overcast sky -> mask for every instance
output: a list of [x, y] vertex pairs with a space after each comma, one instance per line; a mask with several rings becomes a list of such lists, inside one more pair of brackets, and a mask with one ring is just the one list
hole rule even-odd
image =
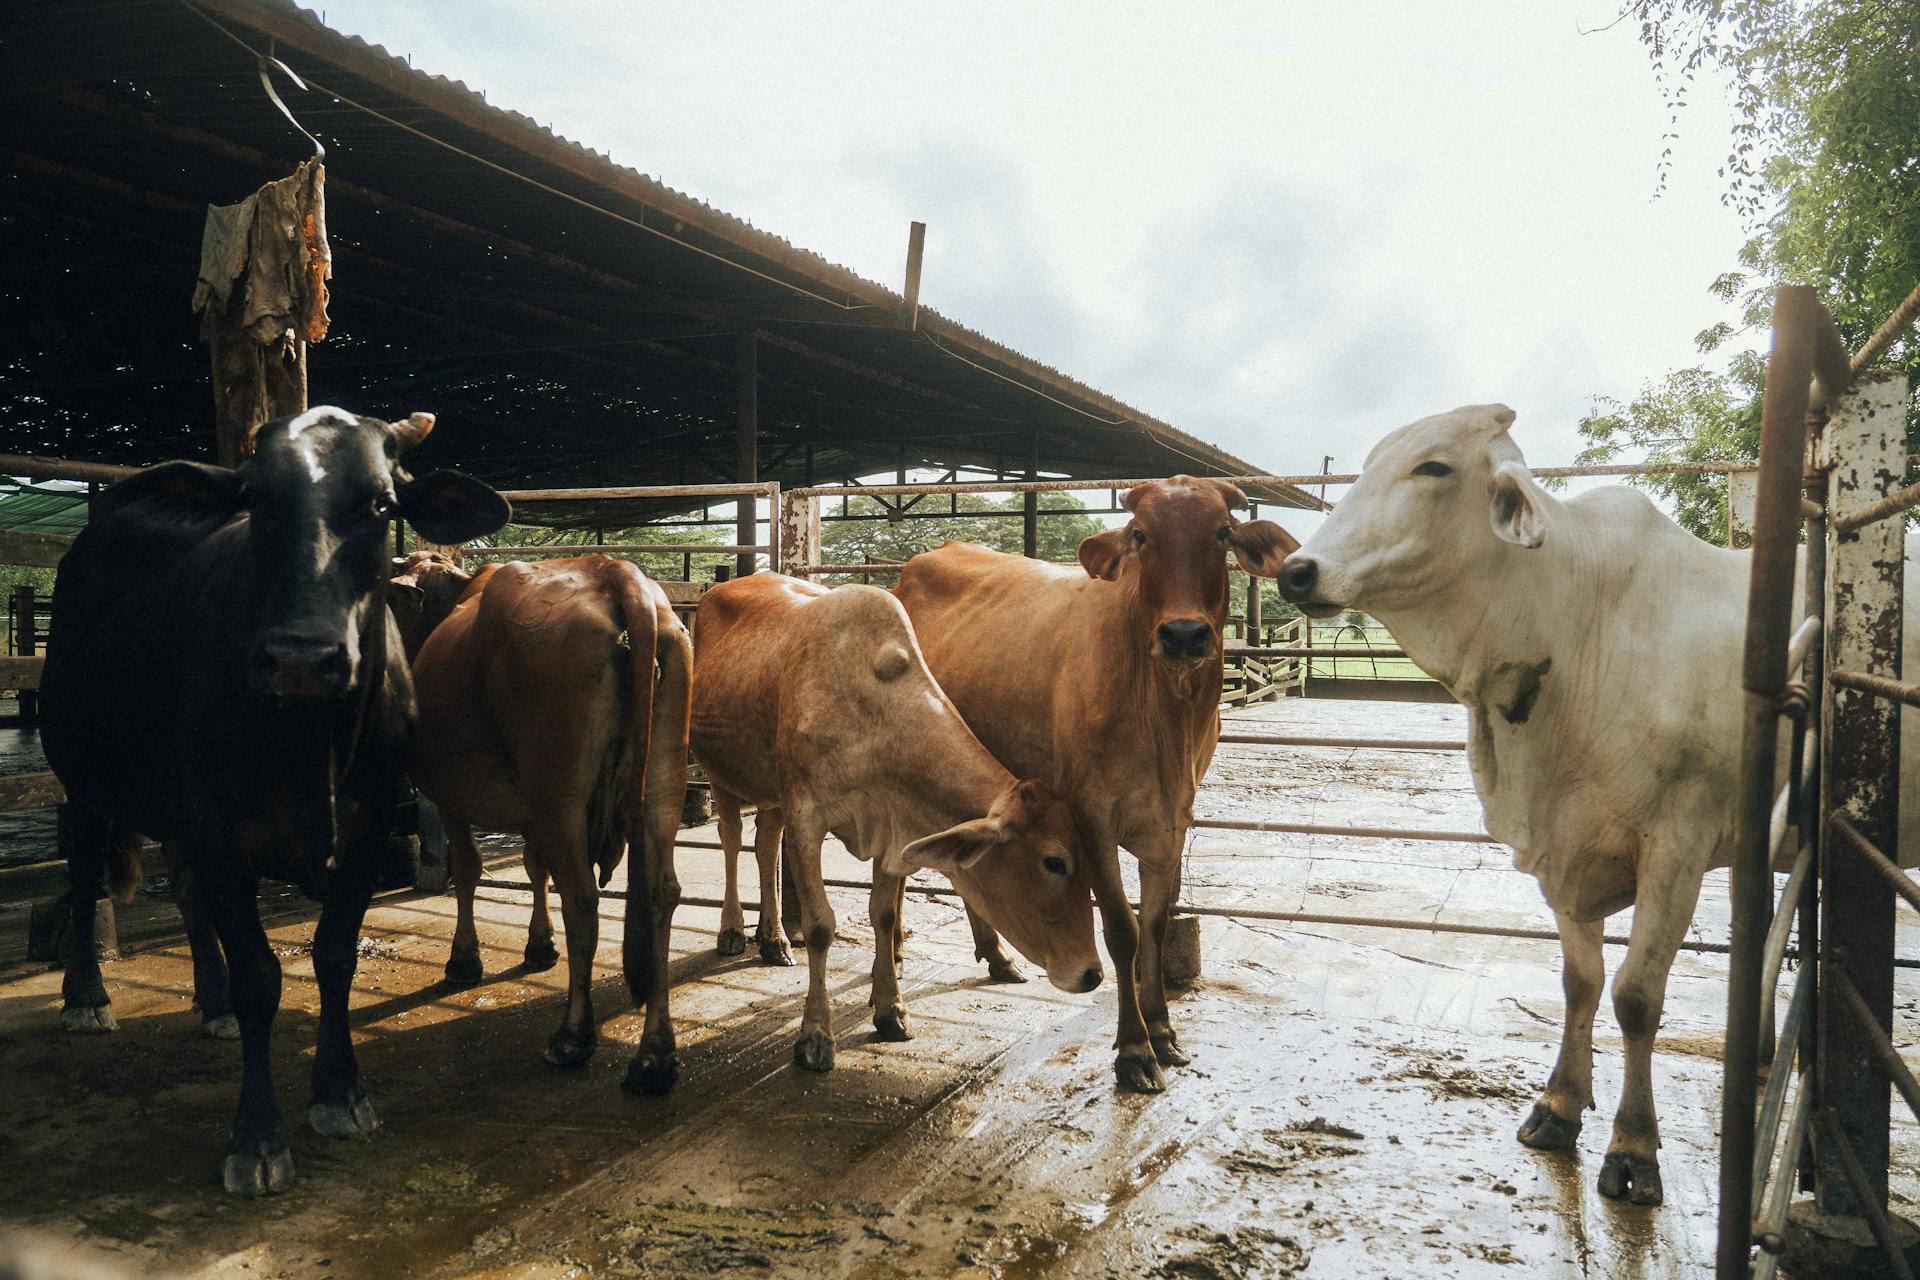
[[1744, 230], [1718, 201], [1729, 124], [1721, 95], [1702, 89], [1684, 116], [1668, 189], [1654, 197], [1667, 116], [1631, 23], [1590, 35], [1614, 16], [1606, 0], [1539, 0], [1438, 4], [822, 3], [663, 5], [593, 0], [324, 0], [328, 23], [412, 56], [415, 66], [459, 79], [575, 140], [897, 289], [910, 219], [929, 223], [923, 301], [1275, 473], [1353, 467], [1386, 429], [1456, 404], [1500, 399], [1519, 411], [1515, 437], [1538, 466], [1571, 460], [1577, 419], [1597, 395], [1627, 396], [1670, 368], [1697, 361], [1691, 336], [1729, 311], [1705, 287], [1734, 261]]

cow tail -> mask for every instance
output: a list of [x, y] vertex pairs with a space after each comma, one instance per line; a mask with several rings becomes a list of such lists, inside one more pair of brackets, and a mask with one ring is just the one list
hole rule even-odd
[[[627, 837], [637, 835], [644, 812], [654, 704], [659, 623], [657, 614], [642, 571], [629, 563], [620, 562], [615, 573], [620, 610], [625, 622], [631, 666], [631, 687], [627, 723], [629, 761], [628, 790], [624, 805]], [[602, 870], [603, 885], [613, 870], [610, 866]], [[638, 849], [630, 852], [637, 859]]]
[[108, 840], [108, 885], [113, 896], [123, 904], [130, 903], [143, 880], [143, 870], [140, 857], [141, 843], [140, 834], [116, 823], [110, 829]]

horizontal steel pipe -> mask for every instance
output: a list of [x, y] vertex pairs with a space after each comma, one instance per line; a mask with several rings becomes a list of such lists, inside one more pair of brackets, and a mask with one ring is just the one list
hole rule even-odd
[[1840, 993], [1840, 1002], [1847, 1010], [1859, 1034], [1859, 1038], [1883, 1069], [1916, 1117], [1920, 1120], [1920, 1084], [1892, 1044], [1885, 1029], [1880, 1026], [1852, 981], [1838, 965], [1829, 970], [1833, 980], [1830, 988]]
[[0, 454], [0, 475], [17, 476], [37, 480], [59, 479], [97, 483], [110, 483], [133, 474], [142, 468], [130, 466], [71, 460], [32, 455]]
[[1245, 647], [1229, 647], [1224, 651], [1226, 657], [1279, 658], [1333, 658], [1346, 659], [1389, 658], [1400, 659], [1408, 657], [1403, 649], [1395, 648], [1366, 649], [1337, 647], [1288, 646]]
[[1451, 842], [1498, 843], [1485, 832], [1460, 832], [1378, 827], [1205, 818], [1193, 820], [1193, 828], [1293, 834], [1326, 835]]
[[1829, 673], [1828, 679], [1832, 684], [1901, 702], [1908, 705], [1920, 706], [1920, 684], [1895, 680], [1869, 673], [1840, 669], [1835, 669]]
[[1831, 522], [1835, 536], [1846, 535], [1876, 521], [1901, 514], [1920, 503], [1920, 483], [1904, 487], [1878, 500], [1840, 514]]
[[1222, 744], [1233, 744], [1422, 751], [1463, 751], [1467, 749], [1467, 742], [1451, 740], [1355, 738], [1256, 734], [1222, 733], [1218, 740]]
[[905, 568], [903, 563], [886, 562], [869, 564], [819, 564], [800, 566], [793, 570], [795, 574], [801, 576], [872, 573], [897, 575]]
[[1862, 858], [1886, 880], [1892, 890], [1916, 910], [1920, 912], [1920, 886], [1860, 832], [1844, 815], [1836, 813], [1830, 817], [1829, 829], [1840, 838], [1840, 842]]
[[765, 544], [660, 543], [654, 544], [552, 544], [487, 547], [470, 545], [461, 547], [461, 555], [468, 557], [514, 556], [525, 558], [557, 558], [600, 553], [612, 555], [704, 553], [724, 555], [747, 554], [771, 554], [772, 548]]
[[511, 502], [550, 502], [661, 498], [701, 498], [778, 497], [780, 487], [774, 482], [692, 484], [499, 490], [500, 494]]

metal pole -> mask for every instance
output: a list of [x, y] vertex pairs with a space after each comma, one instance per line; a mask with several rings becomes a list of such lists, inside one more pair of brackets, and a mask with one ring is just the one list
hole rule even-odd
[[[1263, 639], [1262, 628], [1262, 600], [1261, 595], [1262, 579], [1248, 574], [1246, 609], [1246, 640], [1251, 645], [1259, 645]], [[1249, 499], [1248, 508], [1249, 520], [1258, 519], [1258, 501]]]
[[1752, 1175], [1758, 1058], [1760, 980], [1771, 888], [1768, 860], [1780, 702], [1786, 674], [1812, 356], [1812, 318], [1819, 305], [1811, 289], [1789, 286], [1778, 290], [1763, 405], [1762, 438], [1742, 676], [1744, 695], [1743, 737], [1731, 872], [1731, 947], [1722, 1103], [1720, 1191], [1716, 1269], [1719, 1280], [1743, 1280], [1748, 1274], [1753, 1244]]
[[[738, 335], [736, 351], [737, 413], [735, 479], [739, 484], [758, 482], [757, 457], [758, 413], [757, 408], [757, 333], [750, 329]], [[739, 544], [748, 545], [758, 542], [755, 498], [744, 494], [737, 499], [736, 537]], [[736, 576], [743, 577], [755, 572], [755, 556], [744, 552], [738, 555], [735, 568]]]
[[[1023, 494], [1023, 553], [1027, 558], [1038, 559], [1038, 506], [1039, 494], [1030, 490]], [[1039, 441], [1036, 433], [1033, 446], [1032, 458], [1026, 476], [1029, 482], [1036, 480], [1039, 449]]]

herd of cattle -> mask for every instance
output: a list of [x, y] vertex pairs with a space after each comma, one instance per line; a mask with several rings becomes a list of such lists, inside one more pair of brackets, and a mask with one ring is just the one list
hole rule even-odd
[[[715, 586], [700, 601], [691, 640], [660, 589], [631, 565], [600, 556], [464, 570], [434, 552], [389, 561], [391, 520], [402, 517], [430, 543], [466, 543], [506, 524], [509, 505], [484, 484], [451, 470], [413, 479], [399, 457], [433, 428], [428, 414], [391, 424], [324, 407], [264, 425], [238, 468], [174, 462], [140, 472], [104, 492], [60, 568], [42, 693], [44, 750], [68, 791], [59, 828], [75, 891], [63, 1021], [73, 1031], [114, 1027], [91, 938], [100, 888], [129, 886], [141, 836], [167, 842], [176, 859], [202, 1018], [239, 1031], [244, 1075], [223, 1181], [242, 1196], [285, 1190], [295, 1175], [268, 1062], [281, 973], [256, 909], [261, 876], [293, 880], [323, 904], [311, 949], [322, 1003], [309, 1120], [322, 1136], [364, 1136], [378, 1124], [359, 1077], [347, 1021], [357, 938], [411, 780], [444, 817], [459, 907], [446, 980], [469, 985], [483, 976], [471, 902], [481, 869], [473, 828], [521, 833], [536, 899], [524, 959], [533, 970], [558, 963], [546, 886], [557, 889], [567, 948], [568, 1000], [545, 1054], [558, 1067], [582, 1064], [596, 1047], [591, 992], [600, 890], [630, 850], [622, 970], [646, 1025], [625, 1084], [658, 1094], [677, 1078], [667, 947], [679, 889], [673, 859], [690, 754], [711, 781], [728, 871], [719, 949], [746, 949], [736, 870], [743, 804], [755, 806], [762, 959], [792, 964], [789, 942], [806, 947], [810, 976], [795, 1062], [826, 1071], [835, 1057], [824, 965], [836, 928], [819, 861], [827, 834], [872, 863], [873, 1023], [883, 1039], [909, 1036], [898, 980], [903, 880], [917, 867], [945, 873], [967, 901], [978, 954], [996, 978], [1018, 978], [1000, 935], [1066, 992], [1100, 984], [1095, 908], [1118, 982], [1115, 1076], [1124, 1090], [1159, 1091], [1163, 1068], [1187, 1063], [1168, 1012], [1161, 955], [1197, 789], [1216, 748], [1229, 555], [1314, 616], [1365, 608], [1469, 709], [1471, 766], [1490, 830], [1539, 881], [1560, 925], [1567, 1014], [1558, 1064], [1518, 1136], [1535, 1148], [1571, 1146], [1592, 1103], [1592, 1024], [1603, 985], [1601, 921], [1634, 904], [1631, 944], [1613, 985], [1628, 1073], [1598, 1186], [1608, 1197], [1661, 1201], [1650, 1057], [1668, 973], [1707, 870], [1727, 861], [1739, 724], [1738, 660], [1746, 558], [1692, 539], [1637, 492], [1613, 487], [1562, 502], [1535, 484], [1509, 435], [1510, 409], [1476, 405], [1402, 427], [1372, 451], [1360, 480], [1304, 548], [1271, 521], [1236, 519], [1245, 498], [1225, 481], [1177, 477], [1127, 491], [1128, 523], [1082, 542], [1079, 571], [953, 543], [911, 559], [894, 592], [759, 574]], [[1120, 846], [1140, 863], [1138, 915], [1121, 880]]]

